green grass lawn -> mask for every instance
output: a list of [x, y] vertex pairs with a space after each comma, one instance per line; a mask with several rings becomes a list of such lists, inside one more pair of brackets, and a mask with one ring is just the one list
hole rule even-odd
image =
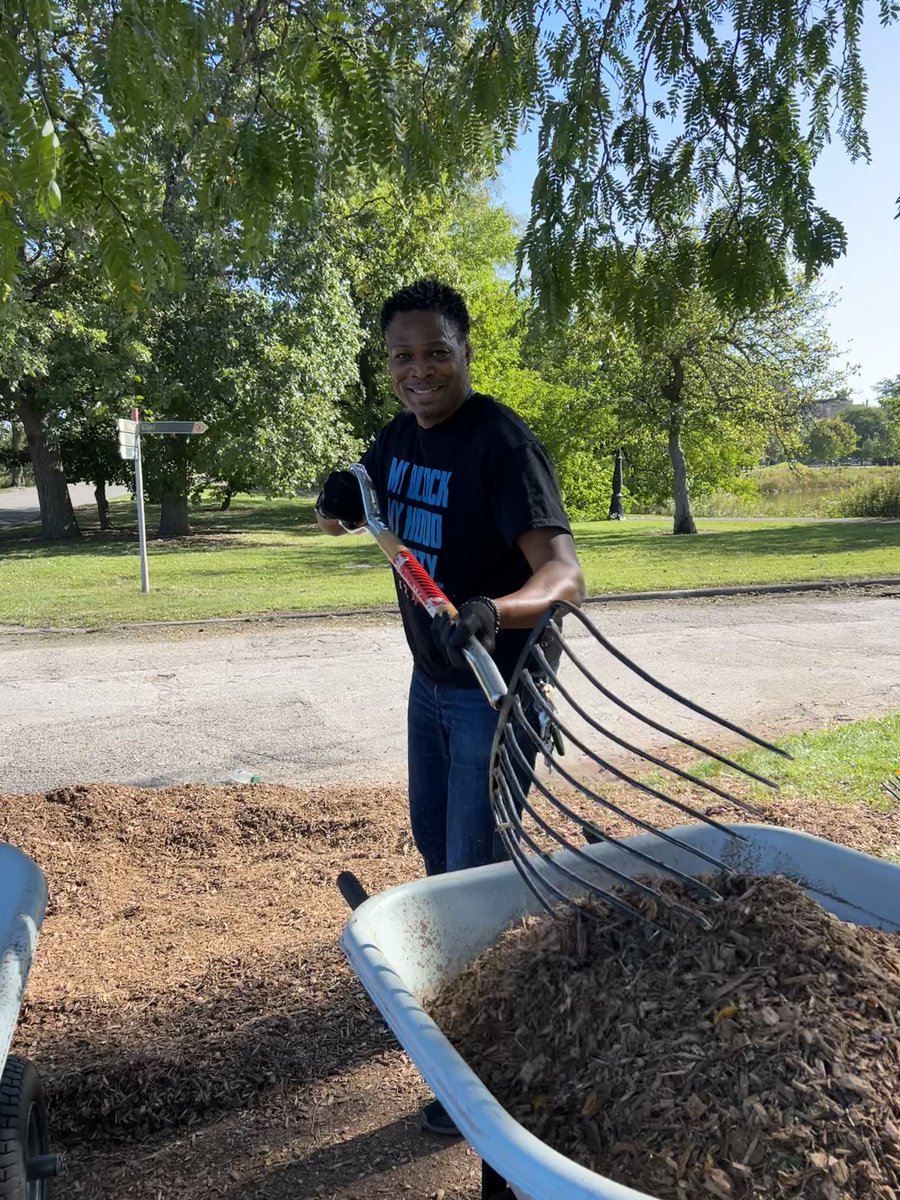
[[[735, 761], [777, 782], [782, 797], [866, 804], [883, 809], [898, 808], [897, 804], [882, 788], [883, 781], [900, 771], [900, 713], [892, 713], [883, 717], [837, 725], [779, 740], [778, 744], [793, 756], [792, 760], [783, 759], [763, 750], [750, 750], [735, 756]], [[707, 778], [715, 777], [727, 788], [735, 778], [727, 767], [707, 761], [697, 765], [696, 773]], [[751, 798], [765, 799], [771, 793], [764, 786], [753, 783], [748, 791]]]
[[[332, 539], [320, 534], [314, 525], [311, 500], [271, 501], [241, 496], [227, 513], [206, 509], [192, 513], [193, 536], [173, 541], [150, 540], [149, 549], [150, 594], [141, 595], [133, 504], [123, 501], [112, 504], [114, 533], [101, 535], [94, 519], [84, 511], [78, 514], [86, 536], [79, 541], [43, 544], [33, 528], [0, 534], [0, 623], [30, 626], [93, 626], [132, 621], [186, 619], [284, 611], [321, 611], [362, 608], [394, 603], [390, 571], [382, 555], [368, 535]], [[697, 537], [672, 537], [668, 517], [576, 524], [575, 536], [591, 594], [734, 584], [845, 579], [900, 575], [900, 522], [859, 521], [703, 520]], [[156, 528], [158, 513], [148, 509], [148, 528]]]

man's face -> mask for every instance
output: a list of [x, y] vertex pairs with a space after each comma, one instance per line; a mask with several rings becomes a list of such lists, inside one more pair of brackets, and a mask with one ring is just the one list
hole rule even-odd
[[440, 313], [426, 310], [396, 313], [385, 333], [389, 367], [394, 391], [405, 407], [412, 412], [421, 428], [429, 428], [447, 419], [462, 405], [470, 391], [469, 365], [471, 350], [468, 340], [461, 337], [455, 325]]

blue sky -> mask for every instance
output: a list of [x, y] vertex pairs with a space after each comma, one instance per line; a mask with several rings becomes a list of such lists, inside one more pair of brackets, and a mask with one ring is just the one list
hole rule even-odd
[[[872, 400], [874, 385], [881, 379], [900, 374], [900, 220], [894, 220], [900, 188], [900, 26], [882, 29], [870, 7], [861, 47], [869, 84], [867, 127], [871, 144], [871, 163], [850, 163], [839, 141], [826, 148], [813, 174], [819, 202], [843, 222], [848, 234], [848, 251], [843, 260], [823, 274], [823, 284], [838, 295], [830, 316], [831, 334], [845, 361], [860, 368], [849, 380], [857, 402]], [[506, 164], [500, 178], [500, 193], [507, 206], [520, 217], [528, 214], [536, 157], [536, 132], [522, 135], [519, 147]]]

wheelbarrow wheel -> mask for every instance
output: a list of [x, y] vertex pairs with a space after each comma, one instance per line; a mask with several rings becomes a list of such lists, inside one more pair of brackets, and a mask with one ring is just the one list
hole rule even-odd
[[46, 1104], [38, 1072], [29, 1060], [12, 1056], [7, 1061], [0, 1083], [0, 1200], [48, 1200], [50, 1193], [50, 1180], [58, 1168], [58, 1156], [50, 1153]]

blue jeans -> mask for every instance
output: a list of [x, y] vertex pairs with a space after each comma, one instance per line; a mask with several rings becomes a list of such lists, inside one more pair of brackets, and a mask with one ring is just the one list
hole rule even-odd
[[[498, 718], [479, 688], [464, 688], [433, 682], [416, 669], [411, 680], [408, 709], [408, 759], [410, 815], [413, 838], [429, 875], [484, 865], [507, 858], [500, 836], [495, 833], [489, 787], [490, 752]], [[526, 751], [533, 764], [534, 747]], [[526, 749], [527, 735], [522, 735], [521, 745]], [[522, 783], [527, 792], [527, 778]]]

